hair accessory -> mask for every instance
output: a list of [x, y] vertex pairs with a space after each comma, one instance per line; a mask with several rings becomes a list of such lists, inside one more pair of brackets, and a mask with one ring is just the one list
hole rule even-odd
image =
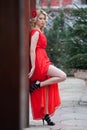
[[37, 14], [36, 10], [32, 10], [32, 18], [35, 18]]

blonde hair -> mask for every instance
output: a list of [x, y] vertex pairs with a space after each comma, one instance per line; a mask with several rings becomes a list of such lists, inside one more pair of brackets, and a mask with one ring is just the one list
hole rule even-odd
[[[46, 17], [45, 18], [46, 22], [48, 20], [47, 13], [43, 10], [36, 10], [36, 15], [33, 19], [32, 17], [31, 24], [31, 29], [33, 29], [36, 25], [37, 20], [41, 13], [42, 14]], [[40, 28], [41, 31], [43, 31], [46, 26], [45, 24], [44, 27]]]

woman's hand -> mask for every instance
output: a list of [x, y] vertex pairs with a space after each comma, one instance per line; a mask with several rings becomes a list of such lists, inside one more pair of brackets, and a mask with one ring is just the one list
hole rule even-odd
[[32, 67], [29, 74], [28, 75], [29, 78], [31, 78], [34, 72], [35, 68], [36, 67]]

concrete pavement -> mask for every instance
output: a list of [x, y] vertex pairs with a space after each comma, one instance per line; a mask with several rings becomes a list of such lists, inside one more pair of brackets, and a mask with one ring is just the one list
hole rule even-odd
[[[75, 78], [73, 77], [68, 77], [67, 80], [61, 83], [59, 83], [60, 94], [62, 103], [61, 104], [60, 106], [56, 111], [53, 117], [51, 117], [52, 119], [56, 124], [55, 126], [47, 126], [46, 123], [43, 127], [42, 122], [43, 121], [39, 120], [37, 121], [33, 120], [32, 115], [31, 113], [30, 115], [30, 128], [24, 129], [27, 130], [29, 129], [32, 130], [36, 129], [41, 130], [49, 130], [47, 129], [56, 130], [87, 130], [87, 104], [82, 104], [80, 103], [81, 99], [81, 98], [87, 90], [86, 84], [85, 84], [84, 80]], [[31, 110], [30, 108], [30, 114], [31, 112]]]

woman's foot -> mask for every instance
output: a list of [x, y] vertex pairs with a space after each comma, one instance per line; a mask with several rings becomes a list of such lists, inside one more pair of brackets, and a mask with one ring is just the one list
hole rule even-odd
[[44, 118], [42, 119], [43, 121], [43, 126], [44, 124], [44, 119], [46, 121], [48, 125], [52, 126], [56, 124], [55, 123], [51, 121], [49, 114], [46, 114]]
[[29, 88], [29, 92], [31, 93], [35, 90], [39, 88], [40, 88], [40, 81], [35, 81], [33, 85]]

